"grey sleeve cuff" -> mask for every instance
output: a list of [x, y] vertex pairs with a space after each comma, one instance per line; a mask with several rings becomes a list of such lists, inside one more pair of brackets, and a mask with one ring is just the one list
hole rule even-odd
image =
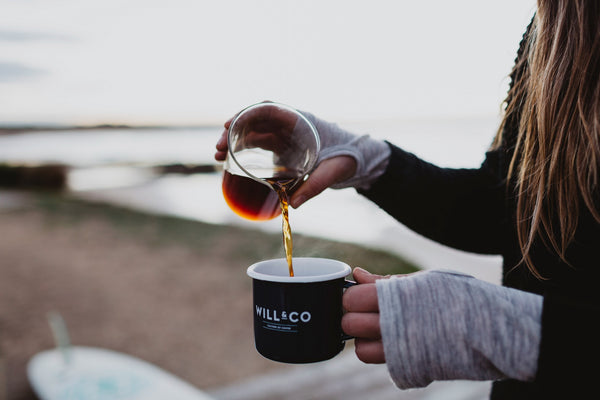
[[542, 296], [485, 282], [463, 274], [439, 271], [427, 271], [406, 276], [376, 281], [380, 311], [380, 321], [386, 361], [390, 375], [397, 386], [402, 389], [428, 386], [433, 380], [492, 380], [510, 378], [530, 382], [536, 375], [541, 331]]
[[366, 135], [359, 136], [351, 133], [341, 128], [336, 124], [327, 122], [319, 119], [310, 113], [302, 112], [313, 124], [319, 133], [321, 144], [321, 149], [318, 160], [319, 163], [324, 160], [338, 156], [346, 155], [354, 158], [357, 164], [357, 169], [355, 175], [349, 179], [332, 186], [332, 188], [337, 189], [349, 187], [353, 187], [359, 189], [368, 189], [375, 180], [385, 172], [391, 153], [389, 146], [383, 141], [374, 139]]

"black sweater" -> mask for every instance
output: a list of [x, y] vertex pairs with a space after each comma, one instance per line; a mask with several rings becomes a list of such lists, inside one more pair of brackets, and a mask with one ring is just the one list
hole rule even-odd
[[521, 252], [517, 241], [515, 215], [516, 200], [506, 182], [508, 168], [513, 152], [517, 134], [516, 123], [509, 121], [505, 129], [503, 147], [488, 153], [480, 169], [457, 169], [441, 168], [427, 162], [390, 144], [392, 154], [387, 170], [368, 191], [361, 192], [395, 218], [416, 232], [440, 243], [466, 251], [485, 254], [499, 254], [503, 256], [503, 285], [543, 295], [542, 334], [536, 379], [532, 384], [508, 380], [494, 383], [491, 399], [580, 398], [578, 394], [589, 396], [597, 388], [594, 379], [599, 371], [600, 339], [595, 328], [595, 321], [600, 315], [600, 290], [596, 289], [600, 276], [600, 227], [588, 212], [582, 212], [574, 242], [567, 250], [567, 258], [571, 265], [567, 265], [541, 242], [535, 244], [531, 252], [534, 264], [545, 279], [537, 279], [521, 261]]

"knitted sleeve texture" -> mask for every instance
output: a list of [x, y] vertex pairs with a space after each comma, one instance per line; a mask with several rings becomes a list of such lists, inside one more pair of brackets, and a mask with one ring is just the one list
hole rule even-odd
[[382, 335], [386, 361], [390, 375], [397, 386], [404, 389], [425, 386], [435, 380], [490, 380], [510, 378], [526, 381], [532, 380], [536, 375], [541, 330], [542, 296], [485, 282], [463, 274], [441, 271], [426, 271], [402, 277], [378, 280], [377, 287]]

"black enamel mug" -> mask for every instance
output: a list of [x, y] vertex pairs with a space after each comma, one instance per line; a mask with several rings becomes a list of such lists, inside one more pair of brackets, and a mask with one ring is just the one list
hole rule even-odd
[[266, 358], [276, 361], [288, 363], [308, 363], [322, 361], [332, 358], [344, 349], [345, 341], [350, 338], [342, 332], [341, 326], [343, 289], [355, 283], [344, 279], [351, 273], [351, 268], [345, 263], [335, 260], [320, 258], [293, 258], [294, 276], [290, 278], [286, 259], [282, 258], [258, 262], [248, 268], [247, 273], [253, 280], [253, 306], [255, 345], [258, 352]]

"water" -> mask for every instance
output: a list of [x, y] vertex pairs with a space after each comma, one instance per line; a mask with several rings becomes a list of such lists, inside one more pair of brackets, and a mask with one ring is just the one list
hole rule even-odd
[[111, 129], [46, 131], [0, 136], [0, 161], [40, 163], [49, 162], [62, 162], [77, 168], [121, 165], [138, 166], [173, 163], [177, 162], [184, 163], [207, 164], [213, 163], [212, 150], [221, 129], [214, 127], [203, 128], [133, 129]]
[[[281, 232], [280, 219], [263, 222], [246, 221], [234, 214], [226, 205], [221, 194], [221, 173], [210, 173], [190, 175], [158, 175], [152, 166], [172, 163], [213, 164], [214, 146], [223, 129], [216, 127], [202, 128], [138, 129], [134, 130], [120, 129], [51, 131], [0, 136], [0, 162], [33, 163], [62, 162], [72, 166], [69, 181], [70, 190], [78, 197], [107, 201], [137, 209], [219, 224], [230, 224], [273, 232]], [[465, 253], [444, 247], [415, 234], [394, 220], [376, 206], [351, 189], [328, 190], [296, 210], [290, 210], [290, 219], [294, 232], [320, 237], [371, 246], [398, 253], [425, 268], [446, 268], [463, 271], [495, 283], [500, 281], [500, 258]], [[495, 132], [497, 122], [495, 118], [474, 119], [395, 121], [382, 121], [341, 125], [357, 133], [367, 133], [376, 138], [384, 138], [438, 165], [448, 167], [478, 167]], [[335, 208], [343, 203], [343, 211]]]

